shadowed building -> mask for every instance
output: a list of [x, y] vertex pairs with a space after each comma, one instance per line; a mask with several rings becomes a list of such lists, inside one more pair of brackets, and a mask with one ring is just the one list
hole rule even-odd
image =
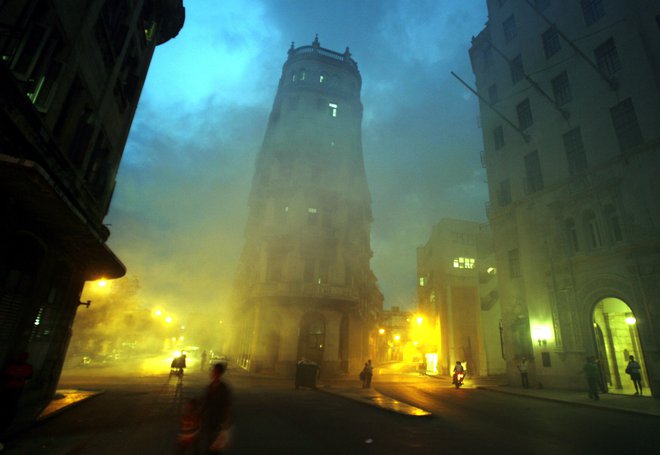
[[32, 0], [8, 0], [0, 2], [0, 365], [5, 365], [21, 352], [27, 352], [35, 372], [23, 395], [23, 417], [30, 419], [51, 399], [59, 379], [84, 281], [102, 278], [116, 278], [125, 274], [125, 267], [106, 245], [109, 230], [103, 223], [114, 189], [115, 177], [146, 74], [155, 46], [175, 37], [184, 23], [182, 0], [96, 0], [59, 2]]
[[632, 383], [625, 370], [629, 354], [640, 360], [644, 384], [657, 395], [660, 384], [660, 252], [660, 128], [660, 3], [642, 0], [520, 1], [488, 0], [489, 19], [484, 30], [473, 39], [470, 54], [479, 95], [490, 199], [488, 215], [494, 237], [503, 317], [504, 348], [510, 380], [520, 383], [516, 364], [523, 356], [530, 359], [530, 379], [543, 385], [568, 388], [585, 387], [576, 377], [589, 354], [599, 358], [605, 384], [610, 392], [633, 393]]
[[321, 48], [317, 38], [311, 46], [291, 47], [282, 74], [253, 178], [244, 246], [235, 284], [238, 307], [235, 327], [238, 333], [232, 350], [237, 362], [250, 371], [271, 371], [285, 375], [291, 374], [296, 361], [304, 357], [320, 364], [322, 374], [332, 375], [360, 369], [371, 352], [369, 348], [383, 300], [370, 267], [371, 250], [370, 245], [371, 203], [363, 162], [361, 138], [362, 105], [360, 100], [361, 76], [347, 48], [344, 54]]
[[481, 376], [504, 373], [499, 329], [500, 319], [500, 303], [498, 298], [495, 259], [491, 232], [487, 225], [465, 220], [443, 219], [432, 228], [431, 236], [425, 245], [417, 248], [417, 263], [418, 283], [417, 292], [419, 313], [423, 316], [432, 336], [423, 347], [429, 372], [450, 375], [456, 361], [466, 362], [468, 375]]

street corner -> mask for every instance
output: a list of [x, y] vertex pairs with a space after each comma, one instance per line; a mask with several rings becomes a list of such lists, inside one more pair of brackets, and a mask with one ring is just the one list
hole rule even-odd
[[37, 421], [41, 421], [58, 414], [69, 408], [106, 392], [103, 390], [91, 390], [69, 389], [61, 389], [56, 391], [54, 398], [44, 409], [37, 418]]

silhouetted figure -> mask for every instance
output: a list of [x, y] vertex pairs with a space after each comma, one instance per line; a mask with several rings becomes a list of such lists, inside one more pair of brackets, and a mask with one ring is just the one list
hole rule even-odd
[[597, 364], [593, 355], [586, 358], [586, 362], [583, 368], [587, 381], [588, 385], [588, 394], [590, 399], [599, 400], [598, 388], [598, 384], [600, 376], [599, 366]]
[[365, 365], [364, 370], [365, 376], [363, 388], [370, 388], [373, 374], [373, 368], [371, 360], [369, 359]]
[[176, 454], [180, 455], [197, 454], [196, 446], [199, 439], [201, 423], [201, 404], [198, 399], [192, 398], [182, 408], [179, 431], [177, 438], [177, 447]]
[[218, 363], [213, 365], [211, 372], [211, 382], [207, 387], [203, 402], [201, 444], [201, 453], [216, 454], [226, 450], [230, 441], [232, 422], [232, 395], [230, 389], [221, 379], [225, 371], [226, 367], [224, 363]]
[[[18, 405], [24, 388], [26, 383], [33, 375], [33, 368], [27, 361], [29, 357], [28, 352], [22, 352], [6, 365], [2, 372], [2, 381], [0, 385], [0, 433], [4, 438], [4, 433], [11, 425], [18, 411]], [[0, 443], [0, 451], [3, 447]]]
[[529, 388], [528, 367], [528, 362], [526, 357], [522, 357], [522, 358], [518, 366], [519, 371], [521, 376], [522, 387], [526, 389]]
[[630, 377], [633, 382], [636, 391], [634, 395], [642, 395], [641, 369], [641, 365], [634, 359], [634, 356], [630, 355], [628, 364], [625, 372], [630, 375]]

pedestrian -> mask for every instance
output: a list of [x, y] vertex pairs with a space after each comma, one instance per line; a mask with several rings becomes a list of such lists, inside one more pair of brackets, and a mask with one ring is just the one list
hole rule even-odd
[[635, 389], [634, 396], [642, 395], [641, 369], [641, 365], [635, 360], [633, 355], [630, 355], [628, 364], [625, 371], [630, 377], [633, 382]]
[[211, 370], [211, 381], [206, 390], [202, 405], [202, 424], [200, 441], [201, 445], [201, 453], [212, 454], [221, 453], [226, 450], [231, 442], [232, 424], [233, 420], [232, 415], [232, 395], [230, 390], [226, 383], [221, 380], [226, 368], [225, 363], [215, 363]]
[[598, 385], [600, 374], [599, 368], [593, 356], [586, 357], [586, 362], [583, 368], [587, 381], [588, 385], [588, 394], [590, 399], [599, 400]]
[[[33, 372], [33, 368], [27, 361], [30, 355], [26, 352], [22, 352], [6, 365], [2, 372], [2, 376], [0, 386], [0, 434], [4, 437], [6, 432], [11, 425], [18, 411], [19, 402], [27, 381], [32, 378]], [[4, 449], [0, 442], [0, 451]]]
[[201, 403], [197, 398], [192, 398], [183, 406], [180, 421], [180, 426], [177, 441], [177, 446], [176, 455], [188, 455], [196, 453], [195, 447], [198, 441], [199, 437], [201, 422]]
[[206, 366], [207, 360], [207, 354], [206, 350], [203, 350], [201, 357], [200, 370], [204, 370]]
[[519, 373], [520, 371], [522, 386], [523, 388], [527, 389], [529, 388], [528, 367], [528, 362], [526, 357], [522, 357], [518, 367]]
[[365, 375], [364, 388], [370, 388], [373, 374], [373, 370], [372, 361], [369, 359], [365, 365]]

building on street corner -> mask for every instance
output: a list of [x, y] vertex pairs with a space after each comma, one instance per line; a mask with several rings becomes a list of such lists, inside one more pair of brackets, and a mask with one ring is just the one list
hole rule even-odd
[[35, 373], [23, 393], [21, 409], [25, 418], [34, 418], [51, 399], [59, 378], [84, 282], [101, 278], [117, 278], [125, 275], [125, 267], [105, 244], [110, 232], [103, 223], [113, 192], [117, 170], [154, 48], [177, 35], [184, 23], [184, 9], [181, 0], [143, 0], [129, 1], [103, 0], [56, 2], [33, 0], [6, 0], [0, 4], [0, 365], [5, 365], [26, 351]]
[[491, 233], [487, 224], [455, 219], [443, 219], [432, 228], [431, 236], [425, 245], [417, 248], [417, 285], [418, 311], [423, 319], [419, 325], [429, 324], [427, 340], [423, 347], [428, 369], [434, 363], [436, 368], [428, 372], [450, 375], [456, 361], [461, 361], [466, 367], [469, 375], [478, 376], [502, 374], [505, 367], [502, 357], [500, 325], [501, 317], [496, 265]]
[[235, 279], [236, 335], [232, 348], [232, 357], [248, 371], [292, 376], [297, 361], [303, 358], [320, 364], [321, 374], [331, 376], [359, 370], [367, 358], [374, 354], [370, 340], [376, 327], [383, 299], [370, 266], [372, 252], [370, 247], [371, 203], [363, 161], [361, 136], [362, 106], [360, 99], [361, 76], [348, 48], [342, 53], [322, 48], [317, 37], [311, 45], [289, 48], [262, 146], [257, 158], [249, 202], [249, 214], [245, 231], [245, 242]]
[[488, 0], [489, 19], [484, 29], [474, 38], [469, 52], [479, 97], [490, 202], [487, 215], [493, 232], [499, 282], [504, 350], [510, 382], [519, 383], [517, 366], [523, 356], [529, 359], [530, 385], [570, 388], [584, 387], [576, 378], [587, 356], [597, 356], [603, 381], [610, 393], [634, 393], [625, 370], [629, 354], [641, 361], [643, 382], [657, 396], [660, 392], [660, 210], [657, 200], [660, 192], [660, 71], [660, 3], [646, 1], [586, 0], [570, 2], [551, 0]]

